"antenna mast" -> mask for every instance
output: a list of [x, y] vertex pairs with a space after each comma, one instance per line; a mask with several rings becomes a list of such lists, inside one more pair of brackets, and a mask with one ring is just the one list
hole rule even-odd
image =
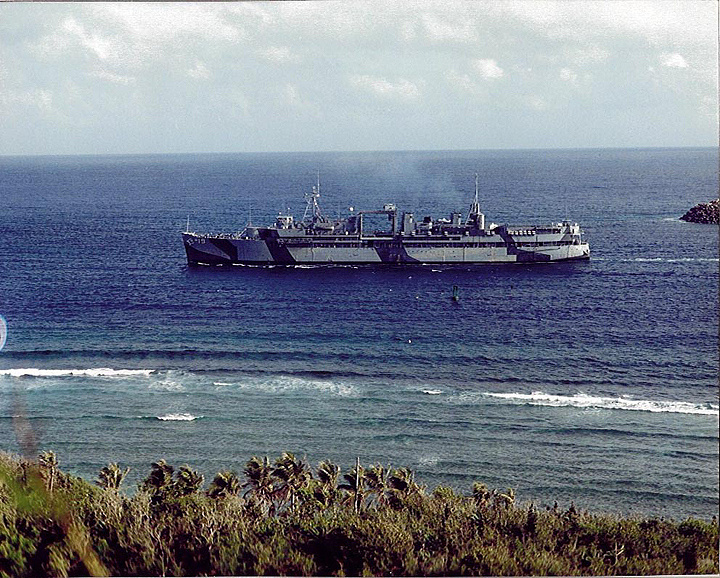
[[303, 221], [307, 221], [309, 214], [313, 220], [324, 220], [318, 203], [318, 199], [320, 196], [320, 187], [319, 170], [318, 175], [317, 185], [312, 187], [312, 192], [304, 194], [307, 202], [306, 208], [303, 217]]
[[475, 174], [475, 190], [474, 199], [469, 211], [467, 219], [465, 223], [469, 225], [474, 216], [476, 218], [480, 214], [479, 197], [479, 186], [478, 182], [479, 176], [477, 172]]

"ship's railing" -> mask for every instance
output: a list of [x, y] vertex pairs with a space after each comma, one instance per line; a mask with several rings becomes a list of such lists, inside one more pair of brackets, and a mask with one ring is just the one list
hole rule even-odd
[[233, 240], [240, 239], [244, 237], [244, 230], [239, 232], [229, 233], [214, 233], [192, 232], [185, 232], [183, 233], [198, 237], [212, 239], [228, 239]]
[[507, 233], [511, 235], [526, 235], [549, 234], [559, 234], [565, 232], [566, 228], [562, 226], [552, 226], [544, 225], [540, 226], [526, 225], [513, 225], [509, 226], [506, 226]]

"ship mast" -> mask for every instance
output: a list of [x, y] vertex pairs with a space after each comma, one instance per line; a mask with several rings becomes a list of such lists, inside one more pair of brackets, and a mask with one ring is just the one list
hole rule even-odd
[[479, 214], [480, 216], [479, 195], [479, 187], [478, 182], [479, 176], [477, 172], [475, 174], [475, 193], [473, 202], [471, 205], [466, 222], [466, 225], [470, 224], [474, 217], [476, 220]]
[[307, 220], [308, 216], [311, 216], [312, 220], [322, 220], [322, 214], [318, 203], [318, 199], [320, 196], [320, 181], [319, 172], [318, 170], [317, 185], [312, 187], [312, 192], [304, 194], [307, 203], [303, 217], [303, 221]]

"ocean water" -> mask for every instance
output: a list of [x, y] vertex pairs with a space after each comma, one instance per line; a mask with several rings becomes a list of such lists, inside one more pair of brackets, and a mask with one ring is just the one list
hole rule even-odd
[[[65, 470], [92, 480], [108, 461], [131, 467], [129, 487], [146, 476], [155, 459], [193, 466], [210, 478], [221, 468], [241, 469], [252, 454], [276, 457], [289, 450], [315, 464], [329, 458], [348, 471], [358, 455], [363, 463], [410, 467], [429, 489], [441, 483], [469, 493], [473, 480], [498, 488], [515, 487], [520, 500], [626, 514], [709, 518], [718, 512], [718, 227], [683, 223], [677, 218], [695, 204], [717, 196], [719, 155], [715, 149], [413, 152], [33, 157], [0, 157], [0, 313], [7, 323], [7, 341], [0, 355], [0, 450], [21, 452], [13, 416], [25, 416], [38, 450], [53, 449]], [[478, 171], [481, 206], [490, 222], [518, 224], [572, 219], [581, 223], [592, 246], [590, 262], [476, 267], [187, 268], [180, 230], [237, 232], [248, 222], [269, 223], [288, 206], [298, 218], [319, 171], [323, 210], [332, 214], [394, 202], [400, 210], [437, 216], [469, 208]], [[460, 302], [450, 300], [453, 284], [459, 286]]]

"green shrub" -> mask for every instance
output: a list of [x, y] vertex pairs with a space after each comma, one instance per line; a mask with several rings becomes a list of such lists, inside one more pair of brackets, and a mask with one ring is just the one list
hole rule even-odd
[[112, 463], [102, 470], [96, 485], [62, 472], [53, 453], [47, 451], [37, 463], [0, 453], [0, 577], [50, 575], [315, 575], [644, 575], [696, 573], [718, 573], [718, 524], [692, 519], [679, 522], [654, 518], [627, 518], [586, 513], [575, 508], [539, 510], [531, 505], [517, 505], [513, 490], [499, 492], [477, 483], [467, 497], [441, 485], [428, 494], [407, 468], [389, 470], [381, 466], [355, 467], [343, 475], [332, 463], [322, 462], [314, 476], [305, 462], [287, 453], [274, 462], [253, 457], [245, 467], [246, 484], [232, 471], [220, 472], [205, 490], [202, 477], [188, 466], [176, 469], [161, 460], [152, 464], [150, 473], [130, 498], [119, 491], [126, 471]]

